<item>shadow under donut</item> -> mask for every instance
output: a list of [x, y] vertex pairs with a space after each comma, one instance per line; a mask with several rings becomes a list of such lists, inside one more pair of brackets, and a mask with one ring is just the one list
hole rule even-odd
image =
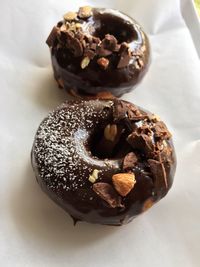
[[12, 198], [10, 202], [11, 211], [17, 228], [22, 238], [29, 243], [35, 243], [39, 246], [44, 246], [50, 250], [66, 250], [64, 249], [73, 250], [80, 247], [89, 245], [97, 240], [106, 238], [118, 230], [118, 227], [95, 225], [81, 222], [74, 226], [71, 217], [49, 199], [40, 189], [35, 179], [30, 163], [28, 163], [25, 167], [23, 178], [24, 177], [20, 187], [12, 193]]

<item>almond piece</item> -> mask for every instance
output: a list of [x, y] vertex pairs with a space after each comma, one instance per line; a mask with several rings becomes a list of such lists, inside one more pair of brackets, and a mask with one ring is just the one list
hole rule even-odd
[[156, 122], [161, 121], [160, 117], [156, 114], [151, 114], [153, 115], [149, 118], [154, 122]]
[[89, 175], [89, 179], [88, 179], [91, 183], [95, 183], [98, 178], [98, 176], [99, 170], [95, 169], [94, 169], [91, 175]]
[[105, 127], [104, 131], [104, 135], [105, 139], [113, 142], [114, 141], [117, 134], [117, 125], [115, 124], [109, 124]]
[[83, 19], [86, 19], [92, 16], [92, 7], [88, 6], [82, 6], [84, 7], [80, 7], [78, 12], [78, 16]]
[[117, 192], [122, 196], [126, 196], [133, 188], [136, 182], [134, 173], [119, 173], [112, 176], [112, 181]]
[[88, 179], [91, 183], [95, 183], [96, 181], [95, 177], [91, 175], [90, 174]]
[[63, 16], [66, 21], [72, 21], [76, 19], [77, 17], [77, 13], [73, 12], [69, 12], [67, 13]]
[[81, 68], [84, 69], [89, 65], [90, 61], [89, 57], [86, 57], [82, 59], [81, 64]]
[[106, 58], [102, 57], [98, 59], [97, 62], [97, 63], [102, 69], [106, 70], [107, 69], [109, 64], [109, 60]]

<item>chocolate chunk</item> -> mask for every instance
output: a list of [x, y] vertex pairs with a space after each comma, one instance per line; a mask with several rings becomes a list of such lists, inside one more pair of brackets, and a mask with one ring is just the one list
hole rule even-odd
[[74, 34], [72, 32], [68, 32], [65, 27], [64, 29], [63, 26], [62, 26], [60, 30], [59, 37], [59, 41], [65, 45], [69, 46], [71, 41], [74, 37]]
[[101, 56], [99, 57], [104, 57], [108, 56], [112, 54], [112, 50], [113, 51], [115, 50], [117, 46], [117, 42], [116, 38], [112, 35], [107, 34], [101, 43], [98, 45], [97, 50], [97, 55]]
[[89, 49], [85, 49], [84, 54], [84, 56], [89, 58], [90, 60], [94, 58], [95, 56], [95, 52], [94, 51]]
[[102, 44], [105, 50], [106, 49], [111, 51], [115, 51], [117, 47], [117, 43], [118, 43], [116, 38], [112, 35], [108, 34], [106, 34], [104, 40], [103, 38]]
[[117, 101], [114, 106], [113, 113], [114, 121], [119, 121], [127, 117], [127, 113], [128, 109], [126, 104], [125, 103], [121, 101]]
[[109, 50], [104, 48], [103, 44], [99, 44], [101, 45], [97, 46], [97, 50], [96, 51], [97, 55], [101, 57], [105, 57], [111, 55], [112, 53], [113, 52]]
[[130, 56], [127, 54], [122, 54], [120, 57], [119, 63], [118, 63], [117, 67], [118, 69], [127, 67], [129, 63], [130, 60]]
[[64, 43], [69, 50], [73, 53], [74, 57], [78, 57], [82, 56], [83, 52], [83, 48], [80, 41], [76, 38], [74, 36], [73, 32], [65, 31], [61, 31], [59, 40]]
[[106, 70], [107, 69], [109, 64], [109, 60], [103, 57], [101, 59], [100, 57], [97, 61], [97, 63], [102, 69]]
[[121, 45], [117, 44], [114, 50], [112, 51], [115, 52], [119, 52]]
[[167, 189], [168, 187], [168, 183], [165, 169], [164, 164], [156, 160], [150, 159], [148, 161], [150, 168], [152, 174], [154, 179], [154, 183], [157, 190], [163, 189], [163, 187]]
[[138, 160], [138, 159], [135, 153], [133, 152], [129, 152], [131, 153], [128, 153], [125, 157], [123, 161], [123, 170], [129, 169], [133, 168], [136, 164]]
[[83, 48], [80, 41], [76, 38], [73, 38], [71, 44], [71, 48], [73, 51], [73, 53], [75, 57], [79, 57], [82, 56], [83, 52]]
[[92, 16], [92, 8], [89, 6], [83, 6], [85, 7], [80, 7], [78, 13], [78, 17], [84, 19], [86, 19]]
[[142, 114], [138, 108], [136, 106], [132, 105], [133, 106], [128, 106], [128, 112], [127, 110], [128, 118], [132, 121], [138, 121], [143, 120], [149, 117], [145, 114]]
[[153, 143], [152, 137], [148, 135], [144, 134], [141, 134], [141, 138], [143, 139], [145, 143], [147, 153], [148, 152], [153, 152], [155, 148], [155, 145]]
[[169, 146], [167, 146], [163, 148], [161, 152], [160, 150], [160, 152], [158, 156], [159, 156], [159, 160], [162, 162], [170, 162], [171, 164], [172, 160], [172, 148]]
[[140, 134], [136, 132], [134, 132], [127, 137], [127, 142], [135, 149], [143, 150], [147, 156], [152, 154], [154, 151], [155, 147], [153, 143], [152, 138], [149, 136], [144, 134]]
[[123, 103], [122, 104], [119, 100], [116, 104], [115, 102], [113, 113], [114, 119], [114, 121], [118, 122], [122, 120], [123, 120], [126, 127], [130, 133], [134, 130], [133, 127], [132, 121], [139, 121], [148, 118], [148, 117], [144, 112], [144, 114], [140, 112], [141, 111], [137, 108], [138, 107], [133, 105], [131, 106], [127, 104]]
[[121, 198], [110, 184], [101, 182], [97, 183], [96, 182], [93, 186], [93, 189], [96, 194], [109, 204], [111, 208], [122, 207], [123, 207], [122, 203], [121, 202]]
[[126, 43], [122, 43], [122, 44], [119, 51], [120, 57], [117, 67], [118, 69], [123, 68], [127, 66], [128, 66], [129, 62], [131, 58], [131, 55], [129, 47]]
[[144, 143], [142, 138], [141, 135], [136, 132], [132, 132], [127, 138], [127, 142], [135, 149], [141, 149], [143, 147]]
[[95, 51], [97, 47], [97, 44], [96, 43], [92, 43], [90, 46], [90, 50], [91, 49]]
[[75, 31], [75, 38], [77, 38], [82, 44], [83, 46], [84, 35], [81, 31], [77, 31], [76, 33]]
[[53, 27], [52, 31], [51, 32], [46, 41], [47, 45], [50, 47], [52, 47], [57, 37], [59, 28], [57, 27]]
[[100, 38], [93, 36], [92, 37], [92, 44], [99, 44], [101, 42]]
[[93, 50], [86, 48], [85, 48], [84, 52], [84, 56], [90, 58], [88, 59], [93, 59], [95, 56], [95, 52]]
[[138, 133], [139, 133], [150, 136], [151, 134], [152, 136], [152, 131], [149, 125], [150, 124], [144, 123], [143, 124], [143, 125], [137, 129]]
[[123, 102], [119, 101], [117, 102], [116, 102], [114, 106], [113, 113], [114, 121], [118, 122], [122, 120], [123, 120], [127, 128], [130, 133], [133, 131], [133, 127], [131, 123], [132, 120], [136, 121], [140, 120], [145, 118], [144, 117], [140, 112], [136, 106], [131, 106]]
[[163, 139], [167, 139], [171, 138], [171, 134], [168, 130], [164, 122], [160, 121], [158, 121], [157, 123], [156, 121], [154, 128], [153, 126], [155, 133], [155, 137]]
[[128, 117], [127, 117], [123, 119], [124, 124], [129, 133], [132, 133], [134, 129], [134, 127]]
[[63, 21], [59, 21], [57, 24], [58, 29], [59, 28], [63, 25]]

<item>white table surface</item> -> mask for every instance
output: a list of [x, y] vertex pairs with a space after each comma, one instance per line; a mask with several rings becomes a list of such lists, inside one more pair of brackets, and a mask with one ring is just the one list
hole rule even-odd
[[[161, 116], [166, 122], [173, 134], [177, 153], [178, 165], [174, 185], [167, 197], [149, 211], [135, 219], [131, 224], [121, 227], [110, 227], [81, 223], [74, 227], [69, 216], [52, 202], [40, 189], [35, 180], [30, 163], [30, 152], [35, 132], [40, 122], [48, 112], [67, 98], [64, 91], [58, 90], [53, 79], [48, 48], [45, 44], [46, 37], [54, 24], [59, 20], [65, 11], [78, 7], [81, 1], [31, 0], [8, 0], [1, 2], [0, 13], [0, 123], [0, 266], [4, 267], [11, 266], [49, 266], [96, 267], [100, 266], [109, 267], [144, 267], [148, 266], [159, 267], [200, 267], [200, 261], [200, 103], [200, 63], [190, 34], [181, 14], [179, 0], [128, 0], [120, 1], [115, 0], [89, 1], [93, 6], [106, 6], [118, 8], [130, 14], [143, 25], [150, 38], [152, 49], [152, 63], [149, 71], [144, 79], [132, 93], [124, 95], [123, 99], [129, 100]], [[89, 2], [81, 2], [82, 6]]]

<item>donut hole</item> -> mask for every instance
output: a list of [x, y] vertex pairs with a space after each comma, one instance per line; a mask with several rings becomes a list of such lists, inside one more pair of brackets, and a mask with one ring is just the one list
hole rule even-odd
[[127, 16], [127, 20], [121, 15], [118, 16], [114, 14], [102, 13], [102, 15], [99, 11], [94, 17], [95, 18], [94, 29], [95, 29], [93, 33], [92, 33], [95, 37], [99, 37], [100, 39], [104, 38], [106, 34], [110, 34], [114, 36], [118, 41], [120, 43], [125, 42], [129, 43], [136, 39], [137, 39], [137, 33], [135, 29], [134, 28], [132, 23], [130, 23], [130, 20]]
[[126, 140], [129, 134], [125, 128], [121, 129], [121, 125], [120, 128], [122, 132], [116, 139], [112, 141], [105, 138], [105, 127], [102, 128], [102, 127], [97, 130], [99, 131], [95, 131], [91, 137], [90, 142], [90, 150], [93, 156], [96, 157], [100, 159], [117, 159], [124, 158], [126, 154], [130, 152], [131, 148], [129, 144], [128, 144]]

